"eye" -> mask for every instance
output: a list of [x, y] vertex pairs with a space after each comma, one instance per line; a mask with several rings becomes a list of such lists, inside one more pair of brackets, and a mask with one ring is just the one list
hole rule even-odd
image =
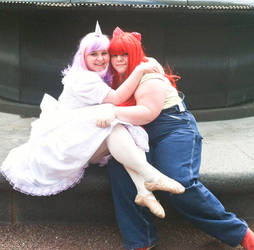
[[95, 51], [93, 51], [88, 54], [91, 56], [97, 56], [97, 52]]
[[125, 53], [121, 56], [128, 57], [128, 53]]
[[105, 51], [101, 53], [103, 54], [101, 55], [105, 55], [104, 56], [109, 54], [107, 53], [109, 52]]

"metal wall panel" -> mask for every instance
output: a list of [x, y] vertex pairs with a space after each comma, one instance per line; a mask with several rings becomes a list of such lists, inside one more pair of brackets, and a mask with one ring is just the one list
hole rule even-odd
[[[62, 89], [61, 78], [61, 71], [70, 63], [81, 37], [87, 33], [93, 31], [96, 20], [100, 22], [103, 32], [110, 35], [115, 27], [117, 25], [127, 31], [137, 31], [142, 33], [144, 47], [147, 54], [156, 58], [164, 64], [169, 64], [175, 72], [181, 75], [182, 79], [178, 84], [178, 88], [186, 94], [186, 102], [191, 109], [204, 108], [225, 107], [247, 102], [254, 100], [254, 87], [252, 73], [254, 66], [254, 11], [232, 11], [228, 12], [196, 11], [183, 10], [175, 11], [132, 9], [124, 10], [117, 7], [108, 9], [92, 7], [88, 8], [30, 8], [0, 10], [0, 66], [0, 97], [6, 98], [28, 104], [39, 104], [45, 91], [57, 98]], [[9, 89], [13, 90], [11, 95]]]
[[6, 3], [12, 3], [16, 4], [23, 3], [33, 3], [37, 2], [41, 3], [45, 2], [43, 3], [69, 3], [72, 1], [70, 0], [0, 0], [0, 4], [1, 2]]
[[0, 94], [2, 97], [9, 98], [13, 100], [19, 100], [20, 76], [19, 71], [20, 73], [20, 58], [19, 51], [20, 53], [19, 40], [20, 30], [18, 13], [14, 11], [1, 11], [0, 14]]
[[0, 2], [7, 3], [13, 3], [17, 4], [22, 3], [60, 3], [90, 3], [99, 4], [110, 3], [119, 5], [123, 4], [138, 5], [148, 4], [155, 5], [183, 5], [194, 6], [198, 5], [211, 6], [233, 6], [250, 5], [254, 5], [253, 0], [205, 0], [207, 1], [201, 0], [140, 0], [136, 1], [132, 0], [98, 0], [100, 1], [92, 0], [35, 0], [37, 1], [31, 0], [0, 0]]
[[207, 1], [201, 0], [188, 0], [188, 4], [191, 5], [205, 5], [212, 6], [210, 5], [219, 6], [223, 5], [225, 6], [236, 5], [234, 6], [249, 5], [254, 5], [254, 4], [253, 0], [205, 0]]
[[187, 0], [140, 0], [136, 1], [130, 0], [102, 0], [98, 1], [90, 0], [71, 0], [72, 3], [87, 3], [91, 2], [100, 4], [105, 3], [123, 4], [140, 5], [146, 4], [159, 5], [161, 4], [166, 5], [187, 5]]

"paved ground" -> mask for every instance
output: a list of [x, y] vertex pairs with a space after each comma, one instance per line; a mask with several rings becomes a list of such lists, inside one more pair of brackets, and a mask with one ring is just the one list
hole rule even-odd
[[[114, 225], [99, 225], [11, 225], [0, 225], [0, 249], [3, 250], [123, 250], [121, 239], [118, 228]], [[230, 247], [196, 229], [188, 223], [179, 221], [168, 224], [158, 223], [160, 243], [154, 250], [225, 250], [242, 249], [241, 246], [234, 247]], [[254, 229], [254, 222], [249, 221], [249, 225]]]

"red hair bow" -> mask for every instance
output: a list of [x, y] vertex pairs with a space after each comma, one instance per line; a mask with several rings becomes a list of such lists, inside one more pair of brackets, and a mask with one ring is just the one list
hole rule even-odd
[[124, 33], [124, 31], [122, 30], [118, 27], [117, 26], [113, 32], [113, 37], [121, 35], [125, 34]]
[[[120, 36], [120, 35], [124, 35], [125, 33], [123, 30], [118, 27], [117, 26], [113, 32], [113, 37]], [[131, 32], [130, 34], [134, 36], [138, 41], [141, 41], [141, 34], [137, 32]]]
[[133, 32], [131, 33], [136, 39], [137, 37], [138, 41], [141, 41], [141, 34], [137, 32]]

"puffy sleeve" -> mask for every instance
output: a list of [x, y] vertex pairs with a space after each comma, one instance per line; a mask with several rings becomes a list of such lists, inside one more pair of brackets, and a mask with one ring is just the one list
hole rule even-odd
[[75, 71], [77, 72], [73, 72], [70, 74], [65, 76], [63, 80], [63, 85], [64, 83], [65, 87], [71, 88], [73, 96], [77, 97], [77, 98], [85, 104], [93, 105], [94, 104], [101, 104], [108, 93], [111, 89], [101, 78], [100, 76], [93, 72], [87, 71]]

